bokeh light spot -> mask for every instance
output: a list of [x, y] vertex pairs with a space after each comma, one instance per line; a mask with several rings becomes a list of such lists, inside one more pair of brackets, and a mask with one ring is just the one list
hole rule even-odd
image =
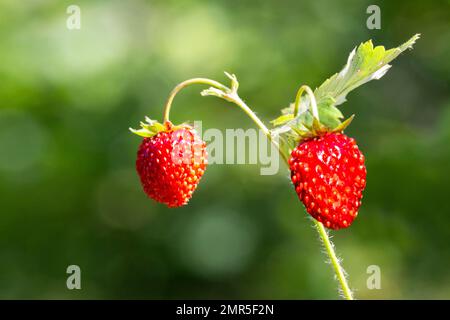
[[102, 180], [98, 186], [95, 199], [98, 212], [103, 222], [112, 227], [123, 229], [129, 229], [134, 230], [144, 226], [153, 215], [156, 204], [147, 198], [141, 189], [137, 174], [132, 170], [121, 170], [111, 174]]
[[257, 242], [256, 231], [252, 224], [243, 216], [232, 212], [217, 208], [211, 208], [192, 217], [186, 226], [180, 239], [179, 249], [186, 265], [196, 273], [206, 277], [219, 278], [228, 275], [237, 273], [244, 269], [249, 262], [255, 249]]
[[0, 116], [0, 171], [8, 173], [18, 173], [30, 168], [38, 163], [44, 155], [47, 143], [47, 135], [42, 126], [35, 121], [32, 116], [22, 112], [16, 111], [1, 112]]

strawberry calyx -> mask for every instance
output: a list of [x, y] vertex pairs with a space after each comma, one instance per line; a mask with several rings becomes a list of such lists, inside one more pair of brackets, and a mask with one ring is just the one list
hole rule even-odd
[[168, 132], [173, 131], [184, 128], [188, 129], [192, 129], [192, 127], [185, 123], [178, 125], [174, 125], [168, 120], [163, 123], [158, 122], [157, 120], [153, 120], [146, 116], [145, 118], [145, 122], [140, 122], [141, 129], [137, 129], [129, 128], [131, 132], [139, 136], [146, 138], [152, 137], [161, 132]]
[[355, 115], [352, 116], [340, 123], [335, 127], [331, 128], [321, 122], [318, 118], [313, 117], [311, 124], [305, 123], [295, 123], [290, 125], [290, 129], [295, 133], [292, 137], [295, 141], [297, 143], [317, 137], [323, 136], [329, 133], [342, 133], [344, 129], [346, 129], [352, 121]]
[[[353, 121], [354, 115], [342, 121], [344, 117], [340, 111], [333, 105], [334, 99], [326, 99], [327, 103], [317, 104], [315, 96], [313, 92], [309, 87], [304, 85], [299, 90], [297, 94], [296, 101], [290, 105], [290, 107], [282, 110], [282, 115], [271, 122], [275, 128], [271, 130], [271, 135], [280, 140], [280, 150], [285, 157], [289, 158], [293, 149], [301, 143], [314, 138], [324, 136], [331, 133], [342, 133], [348, 126]], [[308, 96], [302, 97], [303, 91], [307, 92]]]

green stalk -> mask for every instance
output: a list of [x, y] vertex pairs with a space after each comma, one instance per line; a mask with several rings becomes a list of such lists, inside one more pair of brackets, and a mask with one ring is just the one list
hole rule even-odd
[[210, 79], [204, 78], [193, 78], [180, 83], [173, 89], [168, 98], [164, 109], [164, 122], [170, 121], [169, 120], [169, 116], [171, 108], [172, 103], [175, 97], [179, 91], [188, 86], [194, 84], [200, 84], [209, 85], [221, 90], [228, 90], [228, 88], [220, 83], [216, 81]]
[[[169, 115], [172, 103], [175, 96], [180, 90], [192, 84], [205, 84], [214, 87], [202, 92], [202, 95], [213, 95], [222, 98], [235, 104], [254, 122], [259, 129], [261, 129], [269, 140], [277, 149], [288, 166], [288, 158], [281, 150], [280, 146], [273, 138], [270, 131], [266, 126], [237, 94], [238, 82], [234, 75], [225, 74], [232, 80], [232, 86], [229, 88], [216, 81], [204, 78], [195, 78], [187, 80], [177, 85], [170, 94], [164, 109], [164, 122], [169, 121]], [[353, 300], [353, 295], [345, 276], [345, 272], [335, 252], [334, 247], [325, 228], [321, 222], [313, 219], [313, 221], [327, 253], [341, 288], [344, 298], [348, 300]], [[297, 94], [296, 101], [296, 105], [297, 109], [302, 94], [305, 90], [310, 96], [314, 113], [317, 113], [314, 96], [310, 88], [306, 86], [302, 86]]]
[[333, 243], [332, 243], [326, 230], [322, 223], [314, 219], [312, 219], [318, 232], [320, 236], [333, 268], [337, 278], [341, 286], [343, 296], [348, 300], [353, 300], [353, 294], [348, 284], [345, 274], [345, 272], [338, 259], [335, 252]]

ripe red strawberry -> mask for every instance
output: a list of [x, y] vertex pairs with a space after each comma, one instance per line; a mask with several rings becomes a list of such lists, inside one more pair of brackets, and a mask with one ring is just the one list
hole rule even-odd
[[357, 215], [361, 203], [362, 193], [366, 184], [366, 169], [364, 163], [364, 157], [358, 148], [354, 139], [340, 133], [328, 133], [305, 141], [299, 144], [292, 152], [289, 161], [291, 173], [291, 179], [295, 187], [296, 192], [305, 206], [308, 213], [329, 228], [337, 229], [349, 227]]
[[144, 190], [149, 197], [170, 207], [178, 207], [184, 205], [188, 202], [196, 188], [206, 168], [207, 162], [207, 155], [205, 142], [201, 140], [192, 128], [186, 126], [182, 127], [172, 127], [169, 125], [168, 129], [163, 130], [150, 137], [144, 138], [139, 148], [137, 156], [136, 167], [138, 173]]

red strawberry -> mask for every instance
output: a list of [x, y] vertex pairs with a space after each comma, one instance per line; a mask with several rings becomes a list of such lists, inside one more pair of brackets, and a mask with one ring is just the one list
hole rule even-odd
[[169, 124], [165, 130], [160, 131], [153, 136], [144, 138], [139, 148], [137, 156], [136, 167], [138, 173], [144, 190], [149, 197], [170, 207], [178, 207], [184, 205], [188, 202], [196, 188], [206, 168], [207, 162], [207, 155], [205, 142], [201, 140], [192, 128], [186, 126], [180, 127], [173, 127]]
[[358, 148], [354, 139], [340, 133], [329, 133], [306, 140], [298, 145], [292, 152], [289, 161], [291, 173], [291, 179], [295, 187], [296, 192], [305, 206], [308, 213], [329, 228], [336, 229], [349, 227], [357, 215], [361, 203], [362, 193], [366, 184], [366, 169], [364, 163], [364, 157]]

